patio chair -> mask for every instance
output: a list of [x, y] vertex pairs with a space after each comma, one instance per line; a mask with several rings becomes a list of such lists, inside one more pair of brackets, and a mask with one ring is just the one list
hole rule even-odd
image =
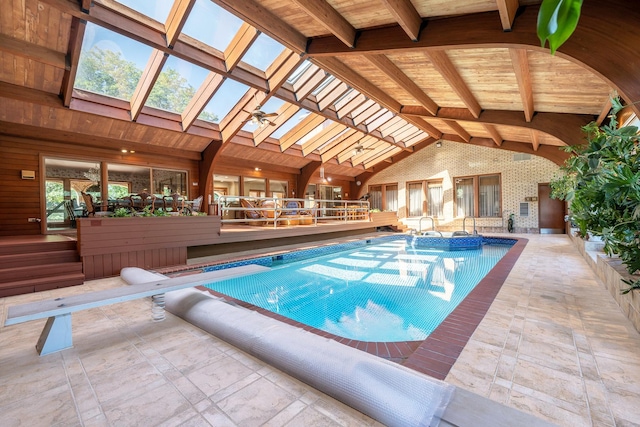
[[163, 199], [163, 209], [167, 212], [174, 215], [178, 214], [178, 215], [182, 213], [185, 207], [185, 201], [183, 196], [178, 193], [174, 193], [169, 196], [163, 196], [162, 201]]
[[90, 194], [81, 191], [81, 195], [85, 204], [85, 209], [82, 216], [88, 217], [101, 216], [105, 216], [109, 214], [109, 212], [103, 209], [102, 205], [96, 205], [93, 200], [93, 196]]
[[195, 199], [189, 204], [188, 209], [189, 213], [192, 215], [199, 213], [201, 210], [202, 204], [204, 199], [202, 195]]
[[262, 220], [263, 218], [262, 212], [255, 207], [253, 203], [248, 200], [244, 199], [240, 199], [241, 206], [244, 208], [244, 217], [249, 220], [252, 220], [248, 223], [253, 224], [263, 225], [264, 221], [256, 221], [258, 220]]
[[130, 207], [135, 211], [143, 211], [149, 205], [151, 214], [154, 211], [155, 207], [156, 196], [145, 191], [142, 192], [137, 194], [133, 194], [128, 197], [130, 201]]

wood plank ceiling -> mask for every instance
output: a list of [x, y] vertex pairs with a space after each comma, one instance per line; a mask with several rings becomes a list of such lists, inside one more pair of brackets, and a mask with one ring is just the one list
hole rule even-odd
[[[217, 4], [244, 21], [228, 48], [222, 52], [183, 33], [183, 28], [197, 0], [176, 0], [163, 24], [112, 0], [3, 0], [0, 22], [0, 120], [10, 132], [43, 127], [71, 142], [133, 149], [197, 159], [210, 147], [218, 143], [221, 158], [258, 162], [300, 170], [310, 163], [326, 165], [332, 173], [353, 178], [376, 171], [439, 139], [534, 153], [559, 161], [558, 146], [582, 142], [580, 127], [593, 119], [603, 120], [610, 107], [608, 98], [613, 89], [639, 89], [614, 82], [614, 76], [561, 52], [555, 57], [537, 47], [534, 21], [539, 0], [468, 0], [460, 1], [424, 0], [213, 0]], [[106, 28], [150, 47], [153, 53], [129, 102], [74, 88], [87, 22]], [[204, 68], [209, 74], [183, 111], [175, 114], [145, 105], [167, 58], [172, 56]], [[227, 78], [248, 86], [238, 102], [215, 124], [198, 117]], [[286, 46], [280, 55], [263, 71], [242, 61], [262, 31]], [[263, 105], [273, 97], [283, 101], [271, 126], [242, 130], [256, 104]], [[271, 136], [303, 109], [310, 113], [277, 138]]]

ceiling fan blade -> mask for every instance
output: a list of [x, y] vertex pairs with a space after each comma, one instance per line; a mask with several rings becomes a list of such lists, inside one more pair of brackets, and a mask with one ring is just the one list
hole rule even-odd
[[269, 120], [268, 119], [268, 124], [272, 126], [276, 126], [277, 125], [273, 122]]
[[274, 117], [278, 115], [278, 113], [263, 113], [262, 116], [265, 117]]
[[243, 109], [242, 110], [242, 111], [248, 114], [254, 115], [253, 114], [255, 113], [248, 111], [247, 111]]

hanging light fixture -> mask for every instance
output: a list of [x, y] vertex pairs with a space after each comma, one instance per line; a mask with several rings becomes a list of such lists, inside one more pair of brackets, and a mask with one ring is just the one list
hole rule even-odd
[[88, 171], [83, 173], [83, 176], [89, 180], [95, 183], [96, 183], [100, 182], [101, 178], [101, 173], [98, 163], [94, 168], [90, 168]]

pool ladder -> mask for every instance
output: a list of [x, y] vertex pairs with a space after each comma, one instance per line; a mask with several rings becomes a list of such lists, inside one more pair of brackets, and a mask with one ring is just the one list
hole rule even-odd
[[[441, 237], [442, 237], [442, 233], [436, 230], [435, 229], [435, 222], [433, 217], [429, 216], [424, 216], [419, 219], [419, 221], [418, 234], [423, 235], [432, 234], [430, 233], [437, 234]], [[424, 219], [430, 219], [431, 221], [432, 226], [430, 231], [423, 232], [422, 229], [422, 220]]]
[[463, 231], [467, 234], [469, 233], [467, 232], [466, 231], [466, 220], [469, 218], [473, 220], [473, 235], [477, 235], [476, 222], [475, 217], [471, 216], [465, 216], [463, 219]]

